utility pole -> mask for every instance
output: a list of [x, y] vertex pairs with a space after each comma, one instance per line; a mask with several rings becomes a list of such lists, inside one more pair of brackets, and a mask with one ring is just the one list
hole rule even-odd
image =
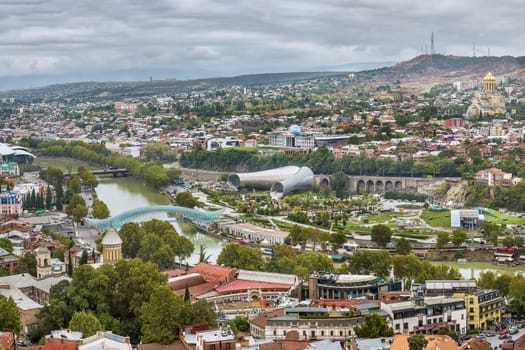
[[431, 55], [434, 55], [435, 53], [434, 35], [433, 31], [432, 33], [431, 31]]

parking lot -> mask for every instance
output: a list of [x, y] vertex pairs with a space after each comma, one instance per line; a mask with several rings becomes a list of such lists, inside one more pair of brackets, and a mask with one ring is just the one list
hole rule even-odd
[[[504, 342], [510, 340], [516, 340], [522, 336], [525, 335], [525, 327], [521, 328], [516, 327], [518, 332], [514, 334], [509, 334], [509, 339], [500, 339], [499, 340], [500, 336], [498, 332], [494, 332], [494, 335], [484, 337], [484, 339], [488, 341], [494, 349], [499, 349]], [[476, 337], [475, 335], [472, 337]]]

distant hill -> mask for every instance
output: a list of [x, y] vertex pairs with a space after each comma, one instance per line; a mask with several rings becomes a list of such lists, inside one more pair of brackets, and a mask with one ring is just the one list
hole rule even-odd
[[361, 62], [349, 63], [333, 66], [325, 66], [317, 67], [312, 70], [316, 71], [331, 71], [346, 72], [358, 72], [392, 66], [396, 64], [396, 62], [390, 61], [384, 61], [382, 62]]
[[421, 55], [407, 61], [389, 67], [361, 72], [360, 74], [370, 82], [385, 82], [389, 83], [398, 81], [402, 84], [409, 83], [424, 83], [429, 82], [432, 84], [462, 80], [479, 79], [488, 72], [492, 72], [497, 76], [508, 76], [523, 75], [525, 68], [525, 57], [514, 57], [510, 56], [496, 57], [471, 57], [435, 55]]
[[18, 99], [29, 99], [33, 98], [44, 99], [69, 98], [85, 98], [96, 99], [97, 97], [107, 99], [129, 98], [168, 93], [176, 93], [194, 90], [202, 90], [212, 88], [222, 88], [232, 86], [252, 86], [276, 83], [294, 82], [338, 76], [348, 74], [344, 72], [291, 72], [289, 73], [276, 73], [245, 75], [229, 77], [187, 80], [175, 80], [129, 81], [101, 82], [95, 81], [59, 84], [50, 85], [38, 88], [11, 90], [0, 92], [0, 96], [14, 97]]

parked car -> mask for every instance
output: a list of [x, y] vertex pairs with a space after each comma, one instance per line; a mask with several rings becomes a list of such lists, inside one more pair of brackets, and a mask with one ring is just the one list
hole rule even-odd
[[517, 327], [511, 327], [509, 330], [509, 334], [517, 334], [519, 331]]
[[486, 337], [492, 337], [496, 335], [497, 334], [493, 331], [486, 331], [485, 334]]
[[498, 335], [505, 335], [509, 333], [509, 329], [502, 329], [504, 330], [500, 330], [498, 333]]
[[517, 327], [520, 328], [520, 329], [525, 327], [525, 322], [521, 322], [517, 324]]
[[511, 339], [511, 335], [507, 334], [501, 334], [503, 335], [499, 335], [498, 339], [502, 340], [505, 339]]

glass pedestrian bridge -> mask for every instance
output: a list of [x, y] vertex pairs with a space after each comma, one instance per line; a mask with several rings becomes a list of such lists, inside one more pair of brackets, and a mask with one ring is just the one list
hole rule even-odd
[[128, 222], [139, 221], [147, 216], [147, 214], [154, 213], [164, 212], [178, 215], [196, 224], [208, 224], [213, 222], [224, 213], [225, 209], [221, 209], [216, 211], [203, 211], [184, 207], [163, 205], [165, 206], [152, 206], [133, 209], [114, 216], [109, 217], [105, 219], [97, 219], [89, 218], [85, 219], [87, 224], [88, 225], [104, 229], [111, 227], [119, 228], [124, 224]]

